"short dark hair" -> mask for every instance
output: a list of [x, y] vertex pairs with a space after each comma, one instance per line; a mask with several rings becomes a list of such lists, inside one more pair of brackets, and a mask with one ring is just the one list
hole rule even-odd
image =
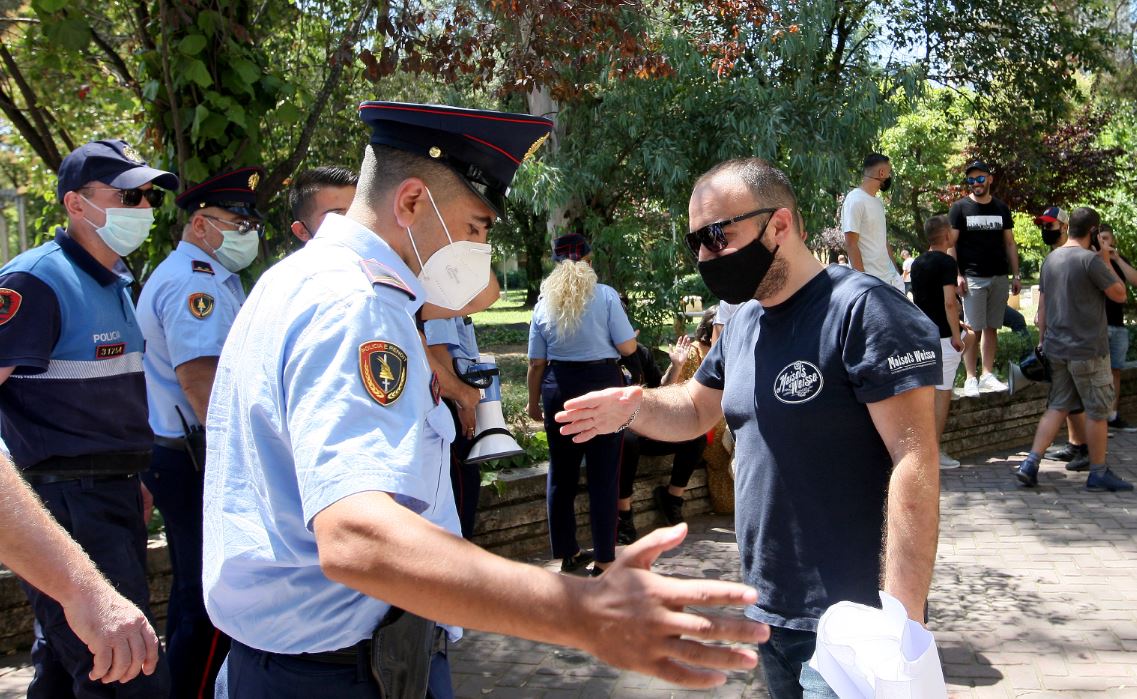
[[926, 220], [923, 231], [926, 242], [932, 245], [939, 240], [951, 226], [949, 217], [945, 215], [935, 215]]
[[356, 186], [359, 178], [354, 171], [344, 167], [336, 166], [320, 166], [302, 172], [295, 178], [289, 192], [289, 205], [293, 220], [300, 220], [308, 213], [306, 209], [313, 196], [321, 189], [325, 187], [341, 187]]
[[1089, 207], [1081, 207], [1074, 210], [1071, 215], [1068, 234], [1069, 238], [1077, 240], [1086, 238], [1101, 222], [1100, 216], [1097, 211]]
[[458, 175], [446, 165], [409, 152], [388, 146], [377, 144], [368, 144], [361, 167], [358, 188], [366, 197], [368, 201], [373, 201], [408, 178], [418, 177], [434, 190], [434, 195], [438, 196], [442, 192], [449, 193], [455, 187], [460, 186], [468, 190], [461, 182]]
[[802, 225], [800, 214], [795, 193], [786, 174], [766, 161], [756, 157], [729, 159], [714, 166], [697, 179], [695, 188], [721, 174], [729, 174], [740, 180], [747, 188], [757, 202], [764, 206], [776, 206], [790, 209], [797, 224]]
[[1111, 234], [1114, 232], [1112, 226], [1108, 223], [1102, 222], [1099, 226], [1099, 232], [1107, 232]]
[[885, 155], [878, 153], [871, 153], [866, 156], [862, 164], [862, 173], [868, 173], [869, 169], [885, 163], [889, 163], [890, 159]]

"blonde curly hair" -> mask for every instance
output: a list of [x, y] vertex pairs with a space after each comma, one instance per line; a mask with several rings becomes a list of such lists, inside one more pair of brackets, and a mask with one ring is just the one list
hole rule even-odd
[[570, 336], [578, 330], [582, 322], [584, 309], [593, 298], [597, 281], [597, 275], [588, 262], [567, 259], [558, 263], [555, 269], [541, 284], [541, 295], [546, 304], [560, 339]]

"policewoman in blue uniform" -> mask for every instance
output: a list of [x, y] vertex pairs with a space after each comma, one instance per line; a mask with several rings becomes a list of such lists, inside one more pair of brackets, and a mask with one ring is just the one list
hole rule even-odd
[[163, 517], [172, 569], [172, 579], [165, 634], [173, 697], [213, 696], [213, 680], [228, 649], [228, 639], [212, 625], [205, 609], [201, 584], [202, 518], [205, 459], [204, 428], [208, 403], [222, 346], [246, 296], [238, 273], [256, 259], [264, 218], [256, 208], [257, 189], [265, 171], [259, 167], [245, 167], [216, 175], [180, 194], [174, 202], [189, 215], [177, 247], [155, 269], [139, 297], [138, 319], [147, 345], [143, 360], [148, 396], [150, 425], [155, 435], [150, 470], [142, 477]]
[[764, 627], [712, 616], [711, 623], [672, 610], [698, 599], [713, 606], [756, 599], [754, 590], [718, 581], [674, 581], [644, 571], [657, 554], [682, 540], [682, 529], [643, 539], [600, 580], [566, 579], [551, 572], [494, 556], [461, 538], [449, 475], [449, 445], [455, 429], [428, 363], [420, 327], [423, 316], [464, 316], [489, 306], [499, 294], [491, 279], [488, 228], [499, 218], [515, 170], [544, 140], [553, 125], [541, 117], [428, 105], [366, 102], [359, 114], [372, 128], [354, 201], [345, 216], [328, 214], [316, 237], [262, 275], [239, 313], [221, 354], [207, 418], [203, 579], [207, 611], [233, 644], [217, 680], [218, 697], [446, 697], [450, 690], [445, 648], [461, 631], [437, 632], [436, 621], [586, 648], [611, 662], [698, 687], [726, 681], [717, 668], [753, 667], [754, 652], [715, 647], [676, 638], [696, 630], [698, 639], [761, 639]]
[[455, 420], [456, 436], [451, 446], [451, 461], [450, 474], [463, 537], [470, 540], [474, 530], [481, 485], [481, 464], [466, 464], [476, 431], [475, 409], [481, 397], [481, 390], [463, 378], [470, 367], [478, 361], [479, 353], [473, 321], [467, 316], [426, 320], [424, 324], [424, 336], [428, 351], [432, 357], [432, 366], [440, 381], [440, 391]]
[[[556, 238], [553, 257], [557, 267], [542, 284], [531, 322], [528, 350], [529, 416], [544, 422], [550, 450], [547, 492], [548, 517], [553, 556], [562, 559], [561, 571], [573, 572], [596, 560], [589, 574], [599, 576], [615, 557], [617, 505], [622, 434], [605, 435], [580, 446], [561, 433], [553, 418], [567, 400], [594, 391], [626, 384], [617, 359], [636, 353], [636, 336], [615, 290], [598, 282], [590, 263], [591, 246], [577, 233]], [[575, 501], [582, 457], [585, 461], [593, 545], [592, 555], [580, 549], [576, 535]]]
[[[67, 229], [57, 228], [54, 240], [21, 254], [0, 269], [0, 433], [9, 446], [15, 464], [58, 522], [84, 549], [111, 583], [149, 616], [149, 593], [146, 574], [146, 540], [139, 475], [148, 468], [152, 443], [142, 365], [143, 339], [129, 291], [133, 280], [121, 258], [138, 249], [150, 234], [154, 209], [162, 203], [164, 191], [178, 188], [176, 175], [149, 167], [135, 149], [122, 140], [99, 140], [82, 145], [63, 159], [58, 175], [57, 195], [68, 217]], [[169, 678], [164, 657], [152, 675], [141, 675], [128, 682], [104, 684], [90, 680], [92, 654], [68, 627], [62, 607], [37, 589], [24, 585], [36, 619], [36, 637], [31, 654], [36, 673], [28, 691], [28, 697], [158, 697], [167, 694]]]

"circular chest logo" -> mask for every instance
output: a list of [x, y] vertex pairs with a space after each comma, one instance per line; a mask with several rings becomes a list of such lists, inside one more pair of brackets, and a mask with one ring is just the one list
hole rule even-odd
[[812, 363], [805, 361], [794, 361], [779, 372], [774, 381], [774, 395], [780, 401], [787, 404], [798, 404], [806, 402], [814, 398], [821, 392], [824, 381], [820, 370]]

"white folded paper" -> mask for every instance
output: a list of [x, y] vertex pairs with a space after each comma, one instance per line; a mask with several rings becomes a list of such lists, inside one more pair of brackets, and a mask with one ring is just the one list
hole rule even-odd
[[841, 602], [829, 607], [819, 621], [815, 653], [808, 665], [817, 670], [841, 699], [946, 699], [947, 692], [933, 635], [919, 623], [909, 620], [902, 603], [881, 590], [882, 610], [849, 602]]

